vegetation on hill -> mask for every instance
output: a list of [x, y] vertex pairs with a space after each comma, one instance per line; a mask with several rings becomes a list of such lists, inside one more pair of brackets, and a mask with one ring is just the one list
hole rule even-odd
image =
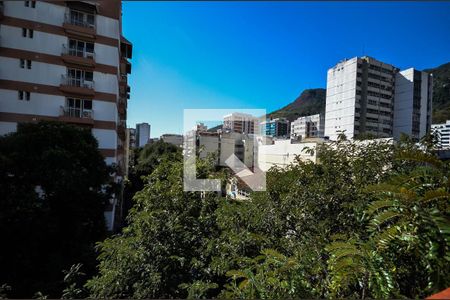
[[442, 123], [450, 119], [450, 63], [446, 63], [438, 67], [430, 69], [424, 70], [425, 71], [433, 74], [433, 78], [434, 82], [433, 87], [433, 108], [432, 123]]
[[320, 113], [324, 113], [325, 111], [326, 90], [322, 88], [318, 88], [316, 89], [310, 89], [304, 90], [301, 94], [296, 100], [284, 107], [280, 109], [269, 114], [268, 115], [269, 118], [275, 118], [282, 117], [287, 118], [290, 122], [298, 118], [298, 117]]

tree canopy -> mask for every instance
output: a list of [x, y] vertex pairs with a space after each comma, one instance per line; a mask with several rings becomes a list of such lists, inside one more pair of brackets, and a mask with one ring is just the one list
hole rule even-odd
[[72, 264], [83, 263], [87, 272], [91, 275], [95, 269], [95, 243], [104, 238], [106, 233], [104, 217], [105, 203], [109, 200], [112, 187], [108, 184], [110, 180], [110, 171], [98, 149], [98, 143], [89, 130], [56, 122], [18, 124], [17, 132], [0, 137], [0, 235], [4, 242], [0, 248], [0, 283], [8, 287], [6, 294], [10, 297], [31, 298], [36, 291], [51, 297], [60, 297], [63, 284], [63, 270], [69, 270]]

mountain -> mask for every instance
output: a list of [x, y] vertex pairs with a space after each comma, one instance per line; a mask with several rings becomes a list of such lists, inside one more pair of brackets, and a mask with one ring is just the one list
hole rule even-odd
[[305, 90], [291, 103], [284, 107], [269, 114], [268, 117], [273, 118], [284, 117], [291, 121], [295, 120], [299, 117], [309, 115], [325, 112], [325, 108], [326, 90], [322, 88], [317, 88], [315, 89], [309, 89]]
[[423, 71], [433, 74], [433, 106], [432, 123], [442, 123], [450, 119], [450, 63], [446, 63], [438, 67], [429, 69]]
[[217, 132], [217, 130], [221, 130], [223, 127], [223, 125], [221, 124], [219, 125], [218, 125], [214, 127], [208, 129], [207, 131], [210, 132]]

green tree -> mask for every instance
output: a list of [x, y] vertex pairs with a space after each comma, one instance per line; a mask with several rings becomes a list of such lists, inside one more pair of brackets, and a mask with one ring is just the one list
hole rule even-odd
[[[206, 248], [210, 246], [209, 241], [216, 233], [216, 228], [214, 220], [214, 212], [217, 206], [217, 198], [216, 193], [184, 192], [182, 179], [183, 175], [182, 155], [176, 155], [163, 158], [152, 174], [147, 177], [144, 189], [136, 194], [134, 198], [135, 203], [128, 217], [128, 226], [124, 227], [121, 234], [106, 240], [99, 245], [100, 254], [99, 259], [99, 275], [88, 281], [87, 286], [90, 290], [92, 297], [123, 298], [151, 298], [188, 297], [188, 291], [187, 284], [193, 284], [208, 277], [208, 258]], [[200, 161], [198, 167], [199, 176], [205, 176], [211, 169], [209, 162]]]
[[12, 286], [7, 296], [29, 298], [38, 291], [51, 297], [60, 297], [62, 288], [62, 269], [68, 269], [72, 264], [80, 262], [85, 264], [90, 275], [95, 268], [95, 243], [105, 237], [104, 209], [106, 201], [110, 198], [110, 171], [98, 149], [97, 141], [88, 130], [56, 122], [18, 124], [17, 132], [0, 137], [0, 189], [2, 196], [0, 202], [0, 234], [5, 242], [0, 249], [0, 281]]

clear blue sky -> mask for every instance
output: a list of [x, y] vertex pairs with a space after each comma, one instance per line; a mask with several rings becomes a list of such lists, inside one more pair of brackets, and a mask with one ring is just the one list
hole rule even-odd
[[419, 69], [434, 67], [450, 61], [450, 2], [400, 2], [396, 3], [378, 2], [182, 2], [150, 2], [131, 1], [123, 3], [123, 30], [125, 35], [133, 44], [132, 73], [130, 77], [131, 97], [128, 108], [128, 125], [133, 126], [139, 122], [149, 122], [152, 127], [151, 137], [158, 137], [164, 133], [181, 133], [183, 124], [182, 117], [184, 108], [248, 108], [265, 109], [270, 112], [292, 102], [304, 88], [326, 87], [326, 71], [342, 59], [365, 54], [402, 68], [415, 67]]

